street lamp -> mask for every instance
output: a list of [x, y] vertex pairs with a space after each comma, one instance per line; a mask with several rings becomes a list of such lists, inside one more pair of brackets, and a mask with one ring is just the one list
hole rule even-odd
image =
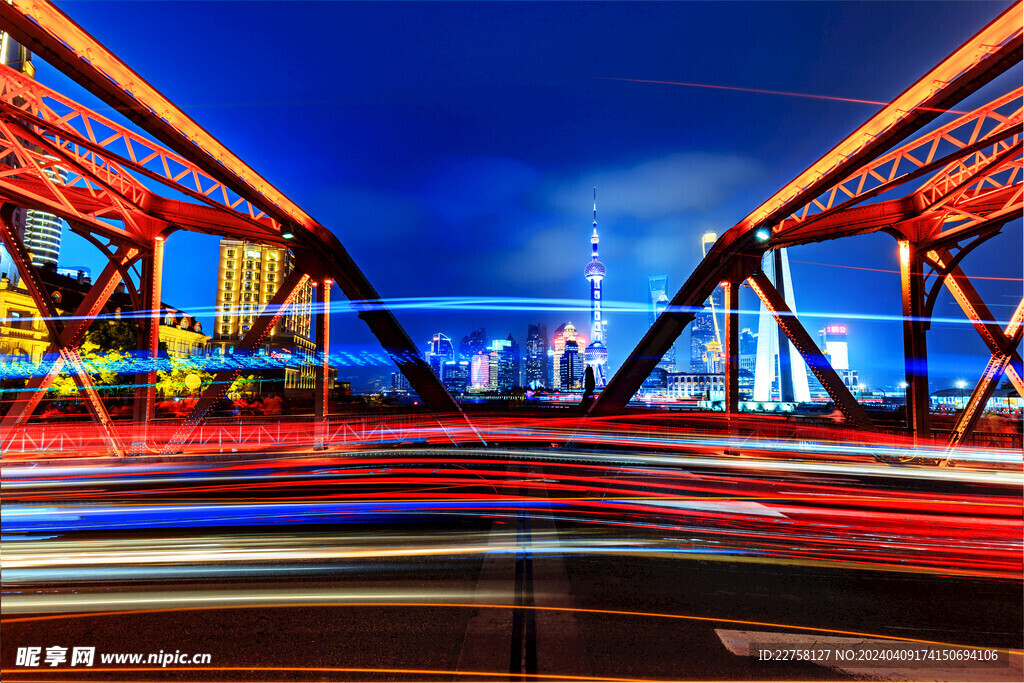
[[967, 383], [963, 380], [958, 380], [955, 384], [956, 387], [960, 389], [960, 405], [957, 407], [963, 407], [964, 399], [963, 389], [964, 389]]

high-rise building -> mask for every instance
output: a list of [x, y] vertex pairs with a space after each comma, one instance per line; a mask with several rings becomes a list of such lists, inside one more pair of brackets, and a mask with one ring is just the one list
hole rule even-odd
[[822, 347], [829, 360], [832, 367], [851, 391], [859, 390], [859, 381], [858, 372], [850, 368], [849, 364], [848, 345], [847, 341], [848, 329], [845, 324], [827, 324], [820, 332]]
[[[285, 248], [238, 240], [221, 239], [215, 322], [210, 346], [213, 353], [225, 355], [233, 353], [235, 348], [277, 292], [282, 282], [294, 268], [294, 256]], [[317, 347], [311, 339], [312, 287], [308, 281], [299, 291], [288, 309], [253, 352], [261, 354], [291, 356], [293, 363], [286, 364], [283, 380], [285, 389], [312, 389], [314, 385], [313, 356]]]
[[548, 362], [546, 328], [544, 324], [535, 325], [531, 324], [528, 328], [525, 344], [524, 373], [524, 383], [527, 388], [534, 389], [549, 386], [547, 378], [547, 366]]
[[[649, 310], [649, 327], [653, 325], [655, 321], [669, 306], [670, 300], [667, 295], [667, 276], [653, 276], [648, 278]], [[676, 352], [673, 344], [663, 356], [658, 366], [667, 372], [675, 371], [676, 359]]]
[[593, 224], [591, 240], [592, 248], [591, 260], [585, 266], [584, 275], [590, 284], [591, 314], [591, 343], [585, 347], [585, 363], [594, 369], [595, 386], [601, 389], [606, 383], [606, 367], [608, 356], [607, 348], [604, 343], [604, 327], [605, 323], [602, 312], [602, 281], [606, 274], [606, 267], [598, 258], [598, 250], [599, 238], [597, 230], [596, 209], [596, 187], [594, 193], [593, 216]]
[[571, 322], [567, 322], [558, 327], [555, 331], [553, 337], [553, 345], [552, 388], [557, 389], [564, 389], [562, 382], [561, 364], [566, 342], [571, 340], [575, 342], [578, 350], [581, 348], [586, 348], [587, 342], [586, 337], [580, 334]]
[[390, 376], [390, 389], [392, 393], [401, 394], [406, 394], [410, 392], [411, 388], [407, 378], [400, 372], [393, 372]]
[[753, 334], [749, 328], [744, 328], [739, 335], [739, 369], [748, 371], [752, 378], [755, 369], [757, 348], [757, 334]]
[[[808, 402], [810, 398], [806, 364], [798, 351], [781, 332], [773, 317], [762, 302], [757, 337], [757, 358], [755, 368], [754, 401]], [[797, 314], [787, 251], [783, 248], [766, 253], [762, 260], [762, 270], [771, 279], [793, 314]]]
[[559, 365], [560, 379], [560, 388], [564, 391], [582, 391], [586, 364], [584, 357], [580, 352], [578, 343], [576, 339], [569, 339], [565, 341]]
[[705, 309], [698, 312], [690, 326], [690, 359], [689, 366], [690, 372], [698, 373], [707, 372], [707, 365], [706, 356], [709, 345], [715, 342], [714, 317], [710, 310]]
[[480, 352], [487, 348], [486, 333], [486, 328], [479, 328], [462, 338], [459, 348], [459, 355], [461, 360], [470, 360]]
[[488, 391], [490, 387], [490, 354], [485, 351], [481, 351], [473, 356], [470, 361], [470, 390], [477, 392], [481, 392]]
[[[510, 333], [506, 340], [499, 340], [494, 343], [498, 354], [497, 385], [498, 391], [504, 393], [521, 386], [520, 375], [520, 356], [519, 347]], [[498, 341], [503, 342], [498, 348]]]
[[[45, 264], [58, 265], [63, 220], [52, 213], [19, 207], [13, 211], [12, 222], [29, 254], [33, 265], [39, 268]], [[30, 51], [5, 32], [0, 30], [0, 63], [34, 79], [35, 70]], [[20, 275], [6, 247], [0, 243], [0, 267], [15, 287], [20, 279]], [[47, 179], [54, 184], [67, 184], [67, 170], [60, 167], [43, 166], [42, 170]], [[0, 157], [0, 165], [15, 167], [19, 165], [18, 158], [12, 153]], [[15, 97], [15, 104], [25, 101]]]
[[446, 361], [442, 370], [442, 382], [446, 390], [453, 395], [458, 394], [463, 394], [466, 392], [469, 379], [469, 362], [464, 360], [458, 361]]
[[835, 324], [828, 324], [820, 332], [822, 346], [828, 356], [831, 365], [836, 371], [849, 369], [847, 337], [847, 325]]
[[[689, 364], [691, 372], [716, 372], [710, 368], [714, 360], [714, 350], [709, 356], [709, 347], [713, 344], [717, 344], [717, 348], [720, 352], [723, 344], [718, 317], [723, 313], [723, 289], [719, 286], [714, 289], [711, 295], [705, 303], [705, 308], [697, 313], [691, 327], [690, 360]], [[702, 255], [706, 257], [708, 249], [718, 239], [715, 232], [706, 232], [701, 237]]]
[[446, 362], [455, 361], [455, 352], [451, 339], [442, 333], [438, 332], [432, 338], [428, 346], [427, 357], [428, 363], [438, 378], [442, 378], [442, 370]]

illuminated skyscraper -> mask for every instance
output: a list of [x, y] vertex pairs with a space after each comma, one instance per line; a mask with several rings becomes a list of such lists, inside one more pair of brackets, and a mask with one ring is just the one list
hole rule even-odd
[[557, 389], [566, 389], [562, 383], [562, 376], [561, 365], [563, 361], [562, 357], [564, 353], [566, 341], [575, 341], [577, 350], [587, 347], [587, 339], [582, 335], [578, 333], [575, 327], [571, 322], [567, 322], [557, 328], [554, 333], [553, 338], [552, 388]]
[[438, 332], [432, 338], [428, 346], [427, 359], [428, 363], [438, 378], [442, 378], [442, 371], [446, 363], [455, 360], [455, 354], [454, 347], [450, 338], [442, 333]]
[[459, 352], [461, 360], [472, 360], [472, 358], [487, 347], [486, 336], [486, 328], [478, 328], [469, 334], [463, 337], [460, 343]]
[[[63, 220], [56, 215], [42, 211], [17, 207], [14, 211], [12, 221], [30, 255], [32, 264], [37, 267], [47, 264], [57, 266], [59, 257]], [[33, 78], [35, 73], [31, 52], [5, 32], [0, 30], [0, 63]], [[0, 266], [15, 285], [21, 277], [4, 245], [0, 243]], [[43, 173], [53, 184], [66, 184], [68, 171], [59, 167], [43, 166]], [[0, 165], [19, 166], [18, 158], [13, 153], [5, 156], [0, 156]], [[15, 104], [24, 103], [23, 99], [15, 97]]]
[[[667, 295], [667, 276], [653, 276], [648, 278], [649, 290], [649, 327], [653, 325], [656, 319], [668, 308], [670, 301]], [[658, 366], [667, 372], [675, 371], [676, 357], [676, 351], [673, 343], [663, 356]]]
[[549, 386], [547, 379], [547, 362], [548, 364], [546, 329], [544, 324], [535, 325], [531, 324], [528, 328], [527, 338], [525, 342], [524, 377], [526, 387], [533, 389]]
[[521, 385], [520, 374], [520, 356], [519, 347], [510, 333], [498, 351], [498, 392], [506, 392]]
[[[714, 289], [711, 295], [705, 303], [705, 308], [697, 313], [691, 328], [690, 367], [691, 372], [714, 372], [708, 369], [716, 360], [709, 356], [709, 346], [716, 344], [719, 353], [723, 344], [720, 331], [719, 318], [723, 310], [723, 289], [719, 286]], [[715, 232], [706, 232], [701, 237], [702, 255], [706, 257], [708, 249], [718, 239]], [[712, 349], [711, 356], [716, 353]]]
[[598, 260], [598, 247], [599, 239], [597, 230], [596, 209], [596, 187], [594, 193], [593, 216], [593, 227], [591, 239], [592, 249], [592, 257], [585, 267], [584, 272], [585, 277], [590, 283], [591, 313], [591, 343], [585, 347], [585, 362], [594, 368], [595, 387], [602, 388], [606, 383], [606, 368], [608, 352], [604, 342], [604, 321], [602, 311], [602, 281], [606, 274], [606, 269], [603, 263]]
[[[285, 248], [238, 240], [221, 239], [214, 337], [209, 346], [214, 353], [230, 354], [277, 292], [281, 284], [294, 267], [294, 256]], [[312, 389], [314, 382], [313, 354], [316, 348], [311, 338], [312, 286], [308, 281], [300, 290], [287, 310], [257, 348], [257, 353], [272, 354], [291, 354], [296, 363], [287, 367], [284, 379], [284, 388]]]
[[565, 343], [559, 366], [561, 390], [566, 391], [578, 391], [582, 390], [586, 363], [583, 356], [580, 352], [578, 342], [574, 339], [568, 339]]
[[442, 379], [444, 387], [453, 395], [466, 393], [469, 376], [469, 361], [449, 361], [445, 362], [442, 371], [443, 375]]
[[850, 369], [847, 338], [848, 330], [847, 326], [843, 324], [827, 324], [820, 332], [822, 347], [827, 356], [832, 367], [851, 391], [859, 389], [858, 371]]
[[490, 386], [490, 354], [485, 351], [481, 351], [473, 356], [470, 361], [470, 389], [477, 392], [487, 391]]

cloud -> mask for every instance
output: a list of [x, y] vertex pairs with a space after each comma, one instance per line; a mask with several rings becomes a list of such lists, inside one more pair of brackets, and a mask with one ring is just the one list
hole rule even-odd
[[643, 161], [633, 165], [596, 171], [568, 181], [558, 181], [545, 189], [551, 206], [564, 211], [578, 210], [580, 205], [590, 198], [595, 186], [598, 190], [599, 215], [631, 216], [641, 220], [650, 221], [684, 213], [707, 211], [721, 205], [741, 189], [760, 179], [764, 173], [762, 165], [754, 160], [739, 155], [684, 152], [657, 159]]
[[521, 199], [541, 183], [542, 177], [532, 166], [519, 160], [505, 157], [475, 156], [448, 160], [435, 169], [419, 194], [425, 205], [429, 207], [435, 219], [448, 226], [466, 226], [498, 215], [521, 204]]

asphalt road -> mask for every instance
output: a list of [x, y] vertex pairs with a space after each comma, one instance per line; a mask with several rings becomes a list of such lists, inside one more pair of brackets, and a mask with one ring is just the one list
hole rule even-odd
[[[61, 476], [25, 490], [5, 476], [6, 493], [23, 500], [5, 503], [2, 667], [3, 681], [181, 680], [186, 681], [655, 679], [659, 680], [1021, 680], [1021, 579], [973, 559], [978, 548], [1014, 549], [991, 528], [1019, 528], [1019, 507], [992, 513], [1015, 486], [951, 481], [883, 481], [876, 474], [859, 481], [848, 474], [773, 474], [777, 497], [765, 492], [765, 471], [735, 479], [726, 469], [676, 467], [667, 476], [608, 468], [599, 486], [633, 480], [633, 493], [683, 482], [703, 499], [675, 497], [639, 511], [625, 492], [597, 502], [587, 491], [575, 506], [564, 506], [565, 465], [497, 462], [490, 471], [504, 482], [456, 486], [410, 482], [406, 469], [388, 465], [390, 481], [330, 494], [324, 480], [338, 471], [319, 462], [293, 468], [270, 490], [211, 485], [210, 472], [183, 482], [181, 473], [141, 477], [120, 472], [90, 483]], [[991, 536], [939, 551], [923, 532], [871, 533], [877, 548], [866, 548], [856, 519], [882, 514], [862, 507], [889, 491], [886, 510], [911, 528], [935, 525], [933, 505], [971, 507], [960, 522]], [[509, 496], [461, 510], [374, 511], [363, 519], [326, 520], [308, 512], [289, 518], [276, 507], [289, 501], [380, 500], [386, 491], [417, 507], [430, 489], [429, 500], [477, 500], [487, 491]], [[43, 521], [70, 515], [69, 499], [115, 520], [85, 529], [82, 514], [50, 534], [17, 528], [18, 515], [31, 506]], [[247, 524], [226, 525], [214, 516], [201, 526], [186, 507], [249, 505]], [[129, 524], [140, 507], [171, 504], [182, 525]], [[854, 505], [837, 493], [793, 493], [798, 484], [862, 490]], [[69, 664], [74, 647], [96, 647], [93, 665]], [[209, 654], [209, 662], [159, 663], [174, 653]], [[708, 495], [705, 484], [727, 482], [735, 491], [728, 499]], [[68, 661], [47, 666], [48, 648], [68, 647]], [[966, 559], [959, 566], [930, 562], [931, 556], [954, 557], [959, 548]], [[102, 656], [137, 654], [144, 662], [102, 663]], [[38, 666], [26, 665], [24, 648], [40, 647]], [[803, 535], [776, 530], [798, 519]], [[962, 530], [951, 522], [945, 537], [957, 539]], [[898, 545], [900, 562], [879, 548]], [[315, 470], [316, 494], [311, 497], [307, 475]]]

